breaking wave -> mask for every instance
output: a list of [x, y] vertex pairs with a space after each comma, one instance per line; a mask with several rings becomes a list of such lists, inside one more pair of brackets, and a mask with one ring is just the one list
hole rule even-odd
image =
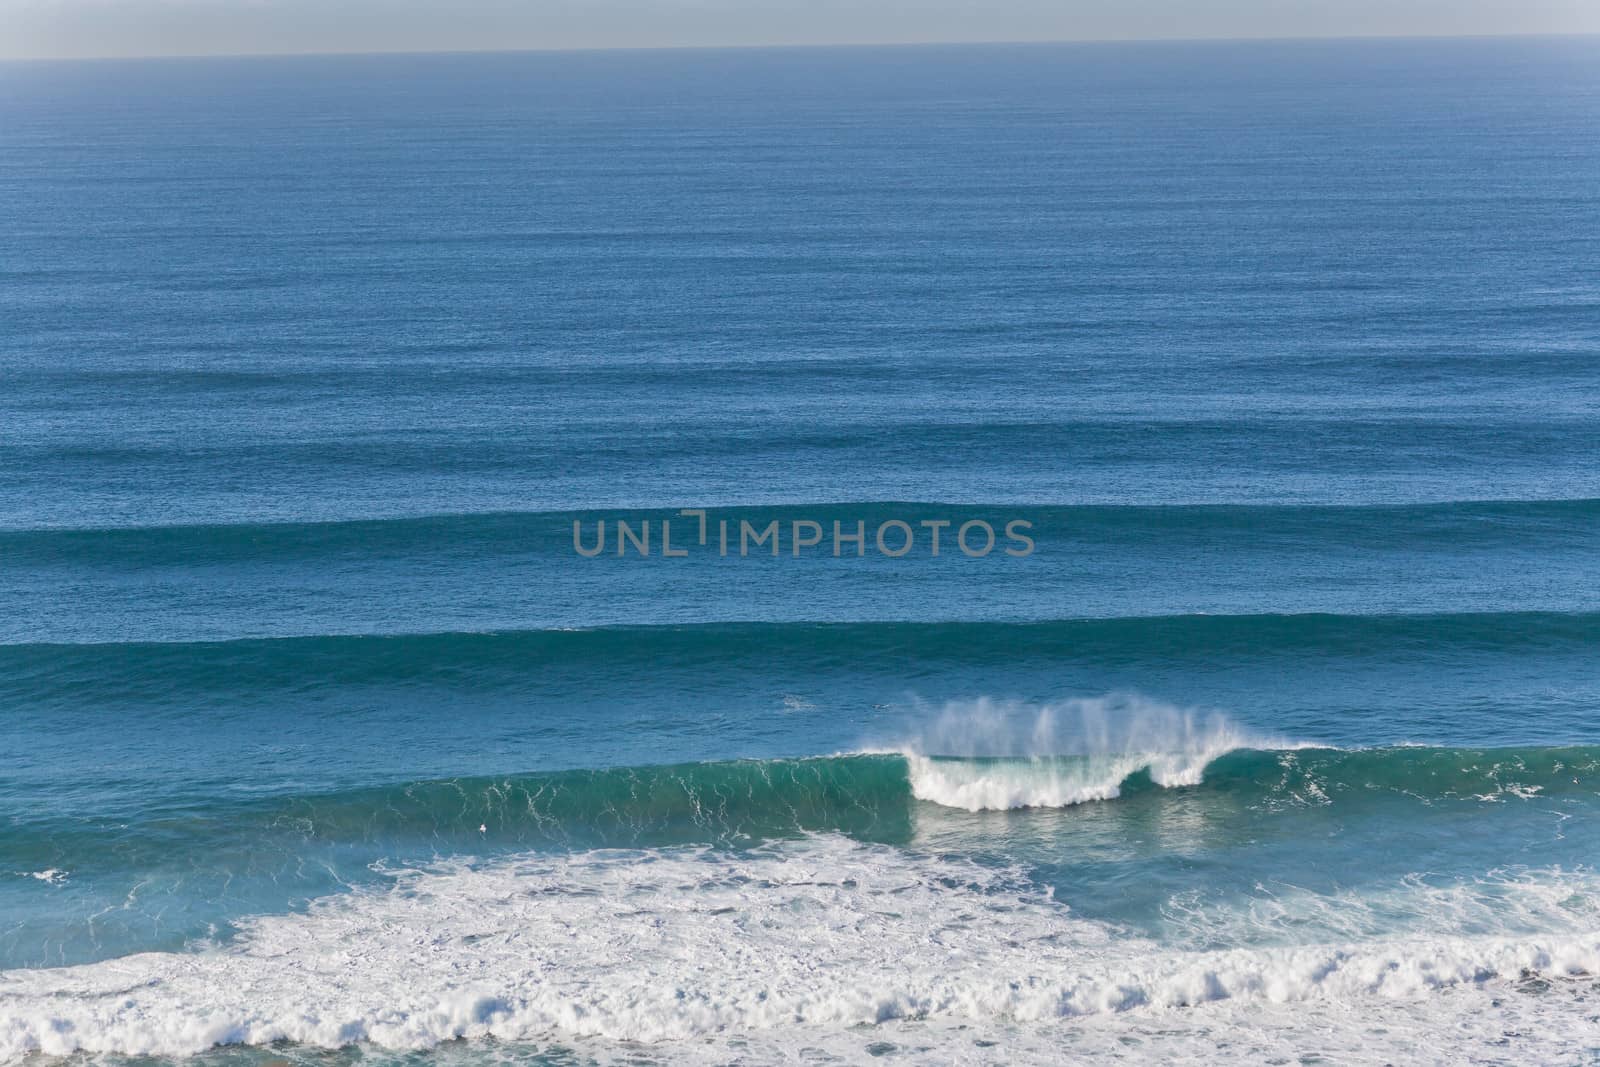
[[[221, 1045], [369, 1046], [408, 1051], [459, 1039], [625, 1043], [729, 1041], [749, 1034], [913, 1023], [1030, 1026], [1107, 1014], [1160, 1015], [1216, 1005], [1337, 1004], [1354, 1026], [1365, 1010], [1446, 990], [1504, 992], [1531, 974], [1557, 980], [1600, 973], [1600, 934], [1565, 930], [1545, 936], [1440, 936], [1201, 952], [1163, 946], [1081, 918], [1018, 871], [823, 835], [738, 852], [692, 847], [540, 854], [391, 871], [385, 885], [317, 900], [305, 912], [248, 919], [236, 941], [188, 952], [148, 953], [76, 967], [0, 972], [0, 1058], [79, 1052], [183, 1056]], [[1575, 880], [1567, 892], [1595, 893]]]

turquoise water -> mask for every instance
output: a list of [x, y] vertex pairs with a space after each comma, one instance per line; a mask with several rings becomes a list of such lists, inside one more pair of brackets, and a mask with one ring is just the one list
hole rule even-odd
[[[327, 1063], [1004, 1061], [1593, 1062], [1600, 943], [1600, 303], [1600, 45], [1537, 39], [364, 57], [1, 65], [0, 261], [0, 1058]], [[718, 552], [718, 522], [779, 525], [781, 551]], [[860, 525], [864, 547], [793, 549], [795, 523]], [[996, 550], [972, 559], [954, 538], [970, 522], [999, 531]], [[879, 551], [873, 533], [899, 521], [917, 538], [904, 557]], [[656, 532], [650, 555], [617, 550], [617, 521]], [[1007, 523], [1023, 522], [1033, 550], [1007, 555]]]

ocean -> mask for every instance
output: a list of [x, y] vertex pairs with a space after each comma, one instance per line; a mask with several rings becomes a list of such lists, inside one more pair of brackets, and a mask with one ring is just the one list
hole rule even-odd
[[1525, 38], [307, 57], [0, 63], [0, 1061], [162, 1067], [482, 1067], [489, 1064], [1159, 1062], [1585, 1064], [1600, 1057], [1600, 39]]

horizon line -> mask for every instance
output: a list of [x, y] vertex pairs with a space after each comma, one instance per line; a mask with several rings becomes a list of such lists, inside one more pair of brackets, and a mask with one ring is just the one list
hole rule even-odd
[[787, 51], [858, 49], [894, 49], [988, 47], [1039, 47], [1150, 44], [1248, 44], [1383, 41], [1434, 41], [1567, 40], [1600, 39], [1600, 31], [1569, 32], [1397, 34], [1363, 34], [1068, 38], [1043, 40], [887, 41], [845, 41], [835, 42], [579, 46], [428, 49], [322, 50], [241, 52], [198, 52], [44, 56], [0, 55], [0, 64], [133, 62], [229, 59], [265, 59], [594, 54], [660, 52]]

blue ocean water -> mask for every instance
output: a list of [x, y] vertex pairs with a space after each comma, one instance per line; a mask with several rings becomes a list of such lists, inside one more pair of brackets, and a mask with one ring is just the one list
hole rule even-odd
[[[241, 59], [0, 64], [0, 824], [0, 1058], [205, 1059], [265, 1063], [938, 1061], [1594, 1062], [1600, 916], [1600, 41], [1524, 39], [945, 47]], [[720, 522], [779, 527], [780, 550], [718, 551]], [[997, 530], [997, 548], [975, 559], [955, 539], [969, 522]], [[879, 550], [873, 534], [899, 521], [915, 540], [902, 557]], [[655, 532], [649, 555], [618, 545], [618, 521]], [[833, 554], [833, 524], [866, 538]], [[797, 522], [824, 537], [795, 553]], [[687, 555], [663, 556], [664, 523]]]

